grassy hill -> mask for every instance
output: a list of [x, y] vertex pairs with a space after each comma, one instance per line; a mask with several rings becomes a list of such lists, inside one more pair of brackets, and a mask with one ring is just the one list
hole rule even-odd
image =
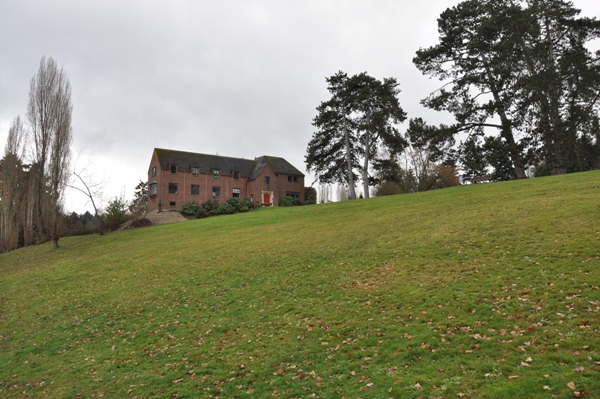
[[63, 239], [58, 251], [44, 244], [0, 255], [0, 397], [209, 398], [431, 398], [534, 398], [583, 396], [600, 398], [600, 266], [600, 171], [503, 183], [457, 187], [431, 192], [296, 208], [278, 208], [108, 234]]

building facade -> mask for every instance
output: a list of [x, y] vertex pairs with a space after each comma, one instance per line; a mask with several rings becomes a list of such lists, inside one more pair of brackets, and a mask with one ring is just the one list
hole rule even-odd
[[279, 199], [285, 195], [304, 201], [304, 174], [281, 157], [261, 156], [253, 160], [154, 148], [148, 172], [148, 211], [163, 210], [178, 210], [185, 202], [194, 201], [201, 203], [211, 199], [223, 203], [234, 196], [241, 199], [248, 197], [265, 206], [279, 205]]

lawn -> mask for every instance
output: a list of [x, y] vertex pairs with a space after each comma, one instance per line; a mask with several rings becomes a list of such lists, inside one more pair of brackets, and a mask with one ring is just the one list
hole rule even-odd
[[422, 193], [293, 208], [275, 208], [114, 233], [61, 239], [59, 250], [45, 244], [0, 255], [0, 398], [151, 398], [155, 397], [204, 398], [495, 398], [600, 397], [600, 171], [519, 181], [463, 186]]

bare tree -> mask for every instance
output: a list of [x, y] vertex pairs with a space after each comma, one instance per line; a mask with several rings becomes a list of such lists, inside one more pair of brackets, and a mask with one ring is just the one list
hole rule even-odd
[[72, 178], [68, 185], [68, 187], [77, 191], [86, 196], [88, 200], [85, 205], [91, 204], [94, 210], [94, 215], [99, 222], [100, 220], [100, 207], [103, 200], [104, 189], [108, 181], [106, 177], [98, 178], [88, 171], [91, 165], [90, 159], [82, 168], [77, 167], [81, 156], [82, 151], [78, 151], [72, 172]]
[[67, 76], [63, 69], [58, 67], [54, 59], [42, 57], [39, 69], [30, 82], [30, 93], [27, 116], [31, 135], [34, 146], [32, 155], [35, 184], [36, 218], [38, 240], [44, 240], [50, 237], [56, 249], [61, 233], [61, 220], [62, 199], [69, 176], [70, 147], [72, 138], [71, 116], [72, 112], [71, 95], [71, 87]]

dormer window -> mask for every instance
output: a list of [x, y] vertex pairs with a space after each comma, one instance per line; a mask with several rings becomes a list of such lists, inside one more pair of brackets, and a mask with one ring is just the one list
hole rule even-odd
[[236, 171], [234, 171], [233, 174], [234, 180], [239, 180], [240, 176], [240, 172]]
[[269, 185], [270, 183], [270, 178], [269, 176], [265, 176], [265, 185]]
[[192, 171], [193, 176], [198, 176], [199, 172], [199, 168], [198, 167], [194, 167], [193, 166]]
[[219, 169], [215, 169], [213, 170], [214, 178], [216, 179], [220, 178], [220, 171]]
[[170, 168], [171, 174], [176, 174], [177, 172], [177, 165], [171, 165]]
[[152, 175], [153, 177], [156, 176], [156, 167], [153, 167], [152, 170]]

